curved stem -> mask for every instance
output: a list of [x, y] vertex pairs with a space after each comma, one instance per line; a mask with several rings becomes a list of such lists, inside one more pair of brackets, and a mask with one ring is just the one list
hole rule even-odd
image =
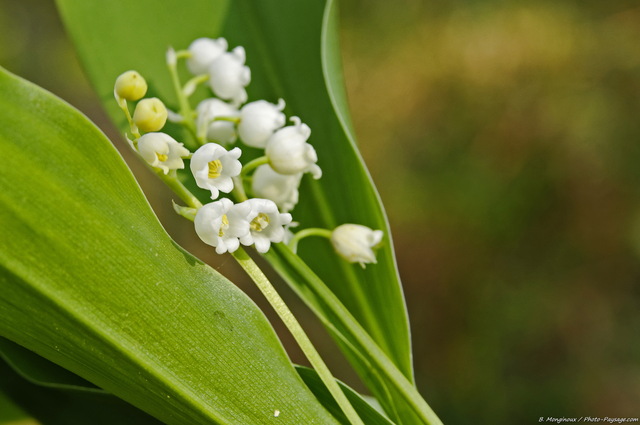
[[279, 316], [293, 336], [305, 355], [337, 402], [352, 425], [365, 425], [346, 397], [317, 351], [302, 328], [280, 296], [262, 271], [249, 256], [243, 248], [240, 248], [232, 254], [235, 259], [253, 280]]
[[261, 165], [268, 164], [269, 160], [267, 156], [261, 156], [249, 162], [243, 166], [240, 174], [240, 178], [243, 180], [249, 173]]
[[308, 228], [299, 231], [292, 237], [288, 244], [289, 248], [295, 253], [297, 250], [297, 246], [300, 240], [307, 237], [311, 236], [315, 236], [324, 237], [330, 239], [333, 232], [327, 229], [319, 228]]
[[167, 174], [158, 169], [153, 169], [156, 173], [164, 183], [172, 189], [188, 206], [192, 208], [199, 209], [202, 205], [202, 204], [191, 191], [190, 191], [178, 180], [176, 171], [174, 170]]
[[194, 77], [187, 81], [187, 82], [182, 89], [182, 93], [185, 98], [187, 98], [192, 95], [195, 91], [198, 85], [209, 80], [209, 74], [203, 74]]

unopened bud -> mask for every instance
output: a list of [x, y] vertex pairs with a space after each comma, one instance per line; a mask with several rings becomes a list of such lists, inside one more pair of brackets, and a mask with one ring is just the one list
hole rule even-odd
[[147, 93], [147, 84], [144, 78], [136, 71], [130, 70], [122, 74], [116, 79], [114, 91], [119, 98], [131, 101], [135, 101], [140, 99]]
[[137, 105], [134, 112], [133, 119], [134, 122], [139, 129], [145, 132], [153, 132], [158, 131], [163, 128], [167, 120], [168, 112], [165, 106], [161, 100], [157, 98], [148, 98], [140, 101]]

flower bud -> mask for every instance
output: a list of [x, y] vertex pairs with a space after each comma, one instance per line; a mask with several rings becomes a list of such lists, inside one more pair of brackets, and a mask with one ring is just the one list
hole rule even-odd
[[306, 141], [310, 135], [311, 131], [307, 125], [302, 123], [298, 117], [291, 117], [295, 125], [282, 128], [276, 131], [269, 139], [266, 144], [265, 153], [273, 170], [281, 174], [290, 175], [301, 173], [310, 172], [316, 180], [322, 176], [321, 168], [316, 164], [317, 160], [317, 155], [315, 149], [309, 144]]
[[136, 71], [131, 70], [123, 73], [116, 80], [114, 90], [117, 97], [130, 101], [135, 101], [140, 99], [147, 93], [147, 84], [144, 78]]
[[156, 98], [148, 98], [140, 101], [136, 106], [133, 117], [133, 121], [139, 129], [145, 132], [154, 132], [162, 129], [166, 122], [168, 114], [166, 107], [160, 99]]
[[365, 226], [354, 224], [343, 224], [334, 229], [331, 239], [334, 248], [339, 255], [349, 262], [354, 263], [359, 263], [364, 268], [366, 263], [376, 263], [376, 258], [372, 248], [376, 247], [381, 241], [384, 233], [380, 230], [373, 230]]

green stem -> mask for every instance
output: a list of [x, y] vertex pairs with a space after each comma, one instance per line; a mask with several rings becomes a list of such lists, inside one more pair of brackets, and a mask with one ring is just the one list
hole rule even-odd
[[209, 80], [209, 74], [203, 74], [194, 77], [187, 81], [187, 82], [182, 89], [182, 93], [185, 98], [187, 98], [192, 95], [195, 91], [198, 85]]
[[337, 402], [352, 425], [365, 425], [346, 397], [317, 351], [302, 328], [280, 296], [262, 271], [249, 256], [243, 248], [240, 248], [232, 254], [235, 259], [253, 280], [279, 316], [293, 336], [305, 355]]
[[[272, 264], [280, 255], [287, 265], [293, 268], [301, 279], [305, 282], [304, 286], [313, 293], [312, 297], [300, 290], [298, 279], [293, 283], [290, 275], [283, 274], [290, 285], [323, 323], [336, 332], [342, 341], [355, 341], [359, 348], [353, 348], [354, 353], [362, 352], [367, 353], [368, 360], [379, 374], [385, 378], [402, 397], [411, 409], [425, 425], [442, 425], [441, 421], [422, 397], [416, 388], [388, 357], [384, 352], [352, 315], [337, 297], [300, 257], [293, 253], [287, 245], [279, 244], [275, 246], [277, 254], [269, 252], [267, 256]], [[322, 305], [329, 309], [333, 317], [339, 320], [341, 331], [337, 329], [318, 305], [314, 298], [322, 301]], [[348, 346], [354, 346], [349, 342]]]
[[308, 228], [299, 231], [292, 237], [288, 244], [289, 248], [295, 253], [297, 250], [297, 246], [300, 240], [307, 237], [311, 236], [315, 236], [324, 237], [330, 239], [333, 233], [331, 230], [320, 228]]
[[153, 169], [156, 173], [164, 183], [176, 193], [189, 207], [193, 208], [198, 209], [202, 207], [202, 203], [178, 180], [176, 171], [172, 170], [170, 173], [166, 174], [160, 169]]
[[214, 120], [211, 121], [226, 121], [231, 122], [237, 124], [239, 124], [241, 120], [239, 117], [232, 117], [222, 116], [218, 116], [212, 119]]
[[126, 99], [119, 98], [117, 97], [116, 99], [119, 106], [124, 113], [126, 117], [130, 127], [131, 132], [133, 136], [134, 140], [136, 140], [141, 137], [138, 129], [136, 125], [133, 121], [131, 114], [128, 108]]
[[236, 202], [242, 202], [248, 200], [248, 197], [244, 189], [243, 181], [239, 178], [238, 177], [234, 177], [233, 179], [234, 183], [234, 187], [232, 191], [232, 195], [234, 196]]
[[179, 113], [183, 119], [182, 125], [183, 123], [192, 134], [197, 134], [193, 120], [193, 112], [187, 98], [184, 94], [181, 86], [176, 64], [170, 61], [167, 65], [170, 74], [173, 87], [179, 103]]
[[261, 156], [249, 162], [243, 166], [240, 174], [240, 178], [243, 180], [249, 173], [261, 165], [268, 164], [269, 160], [267, 156]]

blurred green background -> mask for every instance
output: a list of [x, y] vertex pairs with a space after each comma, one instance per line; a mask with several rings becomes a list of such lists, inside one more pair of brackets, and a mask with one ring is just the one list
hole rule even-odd
[[[585, 1], [415, 0], [342, 0], [342, 34], [344, 65], [352, 113], [361, 149], [389, 214], [412, 325], [417, 380], [422, 393], [446, 424], [536, 424], [540, 416], [579, 416], [639, 417], [640, 409], [640, 5], [637, 0]], [[173, 216], [168, 194], [133, 157], [104, 115], [79, 66], [50, 0], [0, 0], [0, 64], [56, 93], [89, 115], [115, 142], [133, 168], [158, 215], [176, 241], [224, 272], [263, 306], [261, 298], [229, 259], [217, 256], [195, 239], [191, 224]], [[339, 377], [362, 389], [317, 322], [301, 307], [296, 309]], [[292, 346], [292, 359], [303, 364], [300, 353]], [[280, 332], [286, 345], [293, 346], [286, 333]], [[296, 300], [283, 289], [288, 300]]]

